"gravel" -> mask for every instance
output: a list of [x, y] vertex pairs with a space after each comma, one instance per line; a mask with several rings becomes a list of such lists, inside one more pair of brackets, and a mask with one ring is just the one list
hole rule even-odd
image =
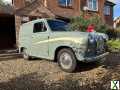
[[99, 64], [97, 63], [86, 63], [88, 64], [83, 63], [79, 63], [75, 73], [67, 73], [61, 70], [58, 65], [57, 63], [45, 60], [42, 60], [38, 59], [29, 61], [25, 60], [24, 59], [19, 57], [17, 59], [16, 57], [12, 58], [0, 58], [0, 90], [97, 90], [110, 90], [110, 81], [113, 80], [120, 80], [120, 55], [112, 54], [110, 54], [105, 61], [105, 62]]

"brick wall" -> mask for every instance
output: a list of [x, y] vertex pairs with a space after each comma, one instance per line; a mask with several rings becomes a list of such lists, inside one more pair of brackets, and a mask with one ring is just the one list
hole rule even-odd
[[16, 33], [16, 46], [17, 48], [19, 44], [18, 39], [19, 41], [19, 33], [21, 22], [21, 17], [16, 15], [15, 16], [15, 21]]

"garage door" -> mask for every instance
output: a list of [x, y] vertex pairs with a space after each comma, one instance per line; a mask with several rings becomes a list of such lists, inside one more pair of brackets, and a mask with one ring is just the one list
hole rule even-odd
[[0, 15], [0, 49], [5, 49], [14, 48], [14, 46], [16, 42], [15, 29], [15, 20], [14, 16], [10, 15]]

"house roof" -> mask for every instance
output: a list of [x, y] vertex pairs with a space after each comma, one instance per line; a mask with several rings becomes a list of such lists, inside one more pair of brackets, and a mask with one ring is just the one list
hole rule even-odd
[[50, 10], [46, 8], [40, 0], [35, 0], [35, 1], [28, 5], [24, 7], [17, 10], [16, 10], [15, 14], [22, 16], [25, 16], [23, 15], [28, 16], [38, 16], [42, 17], [40, 16], [49, 17], [54, 17], [54, 15]]
[[118, 17], [114, 20], [115, 23], [120, 22], [120, 16]]
[[114, 28], [119, 27], [120, 25], [120, 16], [118, 17], [114, 20]]

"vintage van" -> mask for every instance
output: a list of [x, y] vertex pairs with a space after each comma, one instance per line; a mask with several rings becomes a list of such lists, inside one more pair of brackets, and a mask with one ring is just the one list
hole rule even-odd
[[77, 65], [77, 61], [88, 62], [96, 61], [101, 60], [107, 56], [108, 54], [108, 52], [106, 52], [106, 39], [104, 34], [96, 33], [81, 32], [70, 30], [69, 25], [66, 23], [60, 20], [52, 19], [36, 19], [38, 20], [31, 21], [22, 25], [20, 29], [19, 42], [19, 52], [23, 54], [24, 59], [29, 59], [32, 57], [44, 58], [50, 60], [54, 60], [58, 62], [61, 68], [65, 71], [69, 72], [73, 72], [75, 69]]

